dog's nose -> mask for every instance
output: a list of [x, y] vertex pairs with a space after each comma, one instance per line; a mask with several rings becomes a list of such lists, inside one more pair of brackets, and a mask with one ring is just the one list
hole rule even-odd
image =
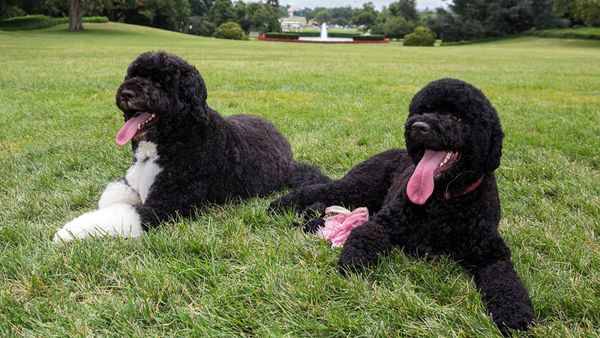
[[135, 92], [131, 90], [126, 90], [128, 89], [121, 91], [121, 96], [125, 99], [130, 99], [136, 96]]
[[414, 122], [411, 126], [411, 130], [414, 132], [419, 132], [422, 134], [427, 134], [430, 130], [431, 129], [430, 125], [424, 122], [418, 121], [419, 122]]

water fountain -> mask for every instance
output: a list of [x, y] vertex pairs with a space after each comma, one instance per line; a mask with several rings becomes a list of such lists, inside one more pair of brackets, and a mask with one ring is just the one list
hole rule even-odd
[[344, 43], [353, 42], [353, 38], [339, 37], [329, 37], [329, 35], [327, 29], [327, 25], [324, 21], [321, 25], [320, 36], [316, 37], [306, 36], [300, 36], [299, 41], [315, 42], [332, 43]]
[[[297, 33], [291, 32], [287, 33], [267, 33], [258, 37], [259, 40], [265, 41], [288, 42], [326, 43], [389, 43], [390, 40], [378, 35], [378, 39], [366, 39], [358, 34], [346, 33], [331, 33], [337, 35], [337, 37], [329, 37], [328, 28], [326, 23], [321, 24], [320, 34], [317, 36], [312, 32], [304, 34], [311, 36], [302, 36], [302, 32]], [[294, 37], [288, 37], [285, 35], [290, 35]]]
[[321, 30], [320, 35], [321, 40], [327, 40], [328, 36], [327, 29], [327, 25], [324, 21], [321, 26]]

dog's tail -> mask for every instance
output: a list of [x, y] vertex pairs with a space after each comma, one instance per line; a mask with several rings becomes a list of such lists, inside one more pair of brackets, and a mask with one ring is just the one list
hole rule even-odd
[[304, 163], [298, 162], [294, 162], [294, 166], [290, 181], [288, 186], [293, 189], [308, 185], [316, 184], [321, 183], [326, 183], [331, 181], [331, 179], [325, 175], [317, 168], [313, 166]]

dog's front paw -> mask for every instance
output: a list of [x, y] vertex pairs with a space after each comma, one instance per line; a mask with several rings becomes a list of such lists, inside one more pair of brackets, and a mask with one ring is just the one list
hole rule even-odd
[[376, 262], [377, 259], [370, 259], [367, 252], [358, 252], [353, 249], [346, 249], [347, 247], [346, 245], [338, 261], [338, 271], [341, 275], [346, 276], [350, 275], [352, 273], [360, 273], [364, 271], [368, 266]]
[[133, 238], [143, 235], [144, 231], [141, 225], [140, 217], [133, 206], [125, 204], [115, 204], [108, 207], [84, 214], [76, 218], [68, 223], [54, 235], [53, 242], [57, 244], [62, 243], [68, 243], [78, 239], [83, 239], [89, 237], [113, 236], [117, 236]]
[[353, 272], [361, 272], [366, 268], [375, 264], [379, 260], [379, 255], [388, 252], [391, 248], [391, 244], [389, 236], [381, 226], [372, 222], [367, 222], [353, 230], [344, 244], [343, 250], [338, 263], [338, 270], [343, 276]]
[[511, 335], [510, 330], [526, 330], [535, 324], [535, 314], [530, 304], [514, 303], [509, 309], [505, 309], [505, 311], [498, 311], [492, 314], [494, 321], [504, 336]]
[[125, 180], [110, 182], [102, 194], [98, 203], [99, 209], [105, 208], [111, 205], [120, 204], [127, 204], [132, 205], [141, 204], [141, 200], [139, 194], [135, 191], [127, 184]]
[[325, 224], [325, 219], [321, 218], [315, 218], [317, 219], [312, 219], [304, 223], [302, 226], [303, 231], [307, 233], [313, 233], [317, 232], [319, 228], [323, 227]]

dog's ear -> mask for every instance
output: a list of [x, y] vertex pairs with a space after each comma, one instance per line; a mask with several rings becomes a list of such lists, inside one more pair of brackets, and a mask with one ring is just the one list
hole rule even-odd
[[492, 128], [489, 140], [488, 152], [487, 157], [485, 163], [486, 171], [492, 172], [498, 168], [500, 164], [502, 152], [502, 143], [504, 135], [501, 128], [499, 120], [497, 118]]
[[180, 79], [180, 90], [185, 96], [184, 102], [188, 102], [191, 104], [188, 108], [190, 115], [198, 122], [202, 124], [207, 124], [209, 117], [209, 108], [207, 102], [207, 89], [204, 80], [196, 69], [192, 66], [189, 71], [182, 75]]

